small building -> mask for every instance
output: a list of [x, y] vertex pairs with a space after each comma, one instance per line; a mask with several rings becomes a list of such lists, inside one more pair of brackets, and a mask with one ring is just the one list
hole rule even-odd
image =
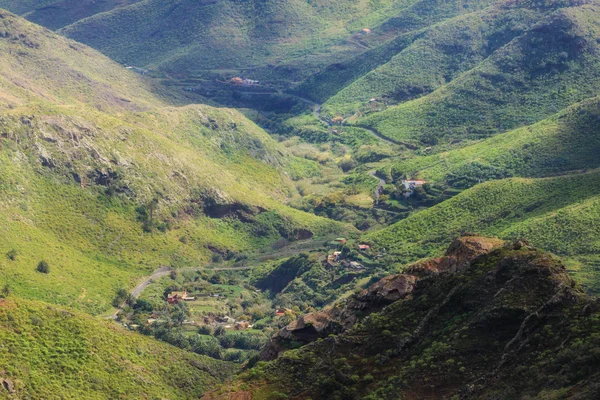
[[169, 304], [177, 304], [181, 301], [190, 301], [194, 300], [194, 297], [189, 297], [186, 291], [182, 291], [184, 292], [172, 292], [167, 296], [167, 300]]
[[364, 28], [361, 30], [364, 34], [368, 34], [367, 35], [372, 33], [372, 30], [369, 28]]
[[327, 256], [327, 262], [331, 265], [336, 264], [341, 258], [341, 253], [340, 251], [336, 251]]
[[415, 189], [419, 187], [421, 187], [427, 182], [420, 180], [403, 180], [402, 183], [406, 191], [403, 195], [406, 199], [410, 198], [414, 193]]
[[248, 321], [239, 321], [234, 324], [234, 329], [237, 330], [244, 330], [248, 329], [250, 325]]
[[230, 83], [237, 85], [240, 85], [244, 83], [244, 79], [243, 79], [240, 77], [235, 77], [230, 79]]
[[244, 79], [242, 82], [242, 84], [249, 86], [258, 85], [260, 81], [248, 79]]
[[340, 244], [346, 244], [347, 242], [346, 238], [337, 238], [333, 241]]
[[371, 248], [371, 246], [367, 244], [359, 244], [358, 246], [358, 250], [361, 251], [369, 251]]
[[334, 124], [341, 125], [343, 123], [344, 119], [344, 118], [340, 116], [337, 116], [333, 118], [332, 121]]
[[426, 182], [422, 180], [403, 180], [402, 183], [407, 190], [413, 190], [418, 187], [422, 187]]
[[351, 261], [349, 264], [349, 266], [350, 268], [359, 270], [360, 269], [364, 269], [365, 267], [361, 264], [355, 261]]
[[281, 317], [285, 315], [287, 311], [288, 312], [291, 312], [291, 310], [286, 308], [282, 309], [277, 309], [275, 313], [277, 317]]

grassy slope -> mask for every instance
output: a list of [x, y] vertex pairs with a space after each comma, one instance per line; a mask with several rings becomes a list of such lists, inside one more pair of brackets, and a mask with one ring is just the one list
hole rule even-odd
[[524, 124], [534, 123], [576, 102], [595, 95], [600, 77], [600, 62], [597, 57], [598, 51], [597, 39], [600, 35], [597, 15], [600, 15], [600, 6], [594, 4], [562, 9], [553, 13], [525, 33], [498, 50], [474, 68], [428, 95], [375, 114], [361, 122], [377, 129], [383, 134], [392, 138], [430, 142], [460, 138], [479, 138], [508, 130]]
[[65, 28], [63, 32], [70, 37], [99, 49], [119, 61], [141, 66], [152, 66], [174, 72], [190, 72], [206, 69], [265, 67], [268, 63], [285, 65], [292, 59], [302, 59], [303, 66], [291, 66], [304, 76], [315, 65], [334, 60], [336, 55], [357, 51], [357, 45], [341, 40], [349, 34], [385, 18], [386, 14], [395, 4], [401, 6], [408, 2], [403, 0], [395, 1], [388, 0], [376, 2], [347, 0], [332, 2], [318, 1], [309, 3], [301, 0], [236, 2], [227, 0], [199, 2], [188, 0], [173, 4], [155, 0], [146, 0], [131, 6], [118, 9], [86, 19]]
[[[133, 4], [142, 0], [59, 0], [43, 6], [39, 6], [24, 15], [28, 20], [53, 30], [59, 29], [63, 27], [74, 23], [82, 19], [101, 13], [110, 11], [116, 8]], [[5, 8], [10, 9], [10, 6]]]
[[[268, 243], [273, 237], [258, 238], [252, 227], [232, 220], [213, 219], [202, 215], [193, 218], [190, 210], [199, 192], [211, 191], [225, 203], [261, 207], [277, 214], [293, 228], [304, 227], [319, 235], [337, 228], [328, 221], [285, 207], [289, 184], [283, 172], [293, 176], [313, 167], [288, 155], [264, 131], [235, 111], [204, 106], [173, 107], [155, 96], [142, 80], [92, 50], [2, 12], [0, 95], [5, 106], [0, 121], [0, 207], [3, 239], [0, 243], [0, 255], [16, 248], [20, 255], [15, 262], [1, 256], [2, 282], [10, 282], [21, 296], [67, 304], [96, 314], [106, 309], [116, 289], [121, 285], [131, 286], [142, 276], [162, 265], [199, 267], [211, 256], [208, 247], [244, 252]], [[144, 233], [134, 209], [155, 197], [159, 199], [155, 217], [172, 227], [165, 232]], [[96, 180], [111, 171], [119, 174], [110, 185], [117, 193], [106, 195], [107, 184]], [[35, 272], [35, 267], [42, 258], [50, 263], [52, 271], [48, 277]]]
[[[459, 70], [474, 63], [490, 49], [482, 40], [482, 19], [486, 14], [477, 11], [493, 3], [489, 1], [477, 1], [463, 2], [463, 9], [454, 1], [439, 3], [432, 7], [431, 2], [420, 1], [400, 13], [378, 28], [374, 36], [394, 37], [382, 44], [376, 42], [372, 43], [372, 49], [352, 59], [338, 63], [311, 77], [298, 88], [325, 103], [324, 111], [334, 114], [348, 114], [359, 110], [359, 106], [373, 97], [390, 96], [397, 97], [402, 101], [438, 87]], [[486, 18], [489, 31], [484, 33], [490, 35], [495, 31], [514, 29], [515, 24], [506, 24], [503, 28], [491, 24], [493, 18]], [[490, 47], [499, 45], [492, 41]], [[499, 33], [497, 40], [503, 40]]]
[[[573, 258], [578, 264], [582, 261], [596, 259], [599, 251], [598, 235], [600, 196], [600, 171], [596, 170], [588, 173], [549, 178], [537, 179], [516, 178], [485, 183], [468, 190], [453, 198], [431, 208], [415, 213], [408, 218], [380, 231], [366, 235], [365, 239], [375, 244], [380, 248], [386, 248], [390, 258], [404, 264], [426, 256], [437, 254], [454, 238], [464, 232], [474, 232], [508, 238], [526, 237], [535, 245], [555, 253]], [[585, 268], [590, 268], [592, 264], [576, 266], [583, 269], [580, 278], [586, 278]], [[586, 281], [595, 290], [599, 289], [594, 281]]]
[[472, 165], [484, 165], [499, 171], [508, 176], [541, 177], [573, 170], [599, 167], [600, 160], [597, 155], [600, 147], [598, 98], [593, 98], [571, 107], [549, 118], [531, 126], [518, 129], [498, 135], [469, 146], [429, 156], [419, 156], [395, 163], [391, 171], [394, 177], [417, 176], [429, 181], [441, 181], [447, 179], [450, 175], [459, 176], [466, 174]]
[[225, 379], [234, 372], [232, 366], [167, 345], [117, 327], [111, 322], [103, 322], [80, 313], [41, 303], [11, 298], [0, 301], [0, 340], [4, 349], [0, 354], [1, 378], [8, 378], [15, 384], [16, 396], [8, 396], [5, 390], [0, 391], [0, 398], [75, 399], [139, 399], [144, 398], [193, 399]]
[[56, 0], [0, 0], [0, 8], [6, 9], [18, 14], [21, 14], [29, 12], [39, 7], [42, 7], [52, 3], [56, 2]]

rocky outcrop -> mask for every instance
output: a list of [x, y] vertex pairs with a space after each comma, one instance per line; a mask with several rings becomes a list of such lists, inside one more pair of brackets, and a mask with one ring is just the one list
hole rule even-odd
[[332, 334], [339, 334], [353, 327], [359, 320], [374, 312], [378, 312], [388, 305], [400, 300], [409, 298], [414, 290], [419, 280], [431, 275], [443, 273], [453, 274], [466, 268], [469, 264], [480, 256], [502, 246], [504, 242], [498, 239], [474, 236], [465, 236], [457, 239], [451, 244], [444, 257], [422, 261], [412, 266], [403, 274], [387, 276], [344, 302], [322, 311], [305, 315], [280, 330], [270, 341], [261, 353], [261, 360], [273, 360], [296, 343], [306, 344], [328, 336]]
[[[253, 398], [263, 394], [276, 392], [294, 399], [367, 398], [396, 399], [435, 399], [548, 398], [587, 399], [600, 398], [599, 332], [600, 300], [586, 295], [573, 280], [560, 260], [521, 240], [496, 249], [497, 242], [486, 239], [462, 238], [452, 245], [445, 257], [420, 263], [412, 268], [425, 274], [420, 278], [415, 275], [387, 277], [353, 298], [343, 306], [329, 311], [327, 318], [366, 297], [386, 301], [401, 298], [363, 319], [350, 330], [315, 341], [254, 371], [231, 385], [252, 393]], [[287, 334], [293, 338], [296, 331], [306, 329], [310, 320], [324, 333], [332, 323], [321, 313], [289, 325]], [[408, 276], [417, 280], [414, 287]]]
[[8, 392], [8, 393], [13, 394], [16, 392], [14, 383], [9, 379], [5, 378], [1, 380], [2, 387]]
[[443, 257], [434, 259], [430, 259], [415, 263], [407, 269], [406, 273], [417, 275], [423, 277], [428, 275], [446, 272], [453, 273], [463, 270], [476, 258], [504, 245], [504, 241], [496, 238], [492, 238], [475, 236], [464, 236], [457, 239], [451, 244]]

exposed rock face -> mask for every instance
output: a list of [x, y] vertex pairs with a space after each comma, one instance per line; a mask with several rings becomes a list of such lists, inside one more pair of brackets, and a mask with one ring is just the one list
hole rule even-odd
[[13, 382], [9, 379], [5, 379], [7, 378], [3, 379], [2, 379], [1, 383], [3, 388], [10, 393], [13, 394], [15, 393], [15, 387]]
[[476, 258], [502, 246], [505, 242], [500, 239], [474, 236], [464, 236], [455, 240], [448, 249], [444, 257], [422, 261], [411, 266], [405, 273], [414, 274], [422, 277], [425, 276], [444, 272], [453, 273], [463, 270]]
[[386, 306], [400, 300], [410, 297], [420, 279], [433, 274], [448, 273], [452, 274], [462, 270], [478, 257], [502, 246], [504, 242], [500, 239], [471, 236], [465, 236], [457, 239], [451, 244], [444, 257], [420, 262], [410, 267], [405, 274], [387, 276], [360, 293], [353, 296], [345, 302], [322, 311], [305, 315], [283, 328], [274, 336], [261, 353], [261, 360], [271, 360], [275, 359], [289, 348], [292, 342], [309, 343], [332, 334], [339, 334], [353, 327], [360, 319], [374, 312], [378, 312]]

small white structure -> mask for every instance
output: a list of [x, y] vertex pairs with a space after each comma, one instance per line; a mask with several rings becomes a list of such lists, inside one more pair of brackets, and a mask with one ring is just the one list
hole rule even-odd
[[413, 195], [415, 189], [419, 187], [421, 187], [427, 182], [420, 180], [403, 180], [402, 183], [406, 191], [403, 196], [407, 199]]

